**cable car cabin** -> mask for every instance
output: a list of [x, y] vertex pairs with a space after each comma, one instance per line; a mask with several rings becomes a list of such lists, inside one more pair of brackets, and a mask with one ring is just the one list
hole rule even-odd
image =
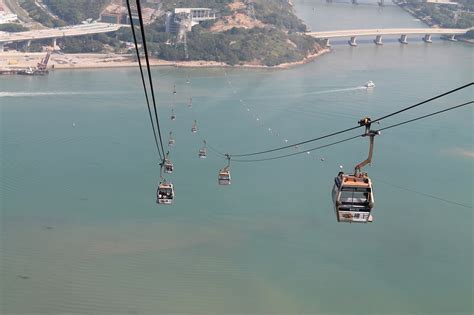
[[172, 121], [176, 120], [176, 116], [173, 112], [171, 115], [171, 120], [174, 120]]
[[197, 125], [196, 121], [195, 121], [191, 129], [192, 134], [193, 133], [197, 133]]
[[169, 137], [168, 145], [171, 146], [173, 146], [175, 144], [175, 140], [172, 136], [172, 132], [170, 132]]
[[163, 182], [159, 184], [157, 191], [157, 203], [160, 204], [164, 204], [169, 205], [173, 204], [174, 198], [175, 196], [173, 184], [167, 182]]
[[338, 222], [363, 223], [372, 222], [373, 219], [371, 213], [374, 204], [374, 200], [372, 188], [372, 183], [369, 177], [364, 172], [357, 175], [351, 175], [340, 172], [335, 179], [332, 195]]
[[206, 148], [202, 148], [200, 149], [198, 154], [199, 158], [204, 159], [207, 157], [207, 152]]
[[231, 183], [231, 178], [230, 171], [227, 169], [221, 169], [219, 172], [218, 177], [218, 181], [219, 185], [230, 185]]
[[173, 163], [169, 160], [165, 160], [164, 164], [163, 165], [165, 174], [166, 173], [172, 174], [174, 169]]

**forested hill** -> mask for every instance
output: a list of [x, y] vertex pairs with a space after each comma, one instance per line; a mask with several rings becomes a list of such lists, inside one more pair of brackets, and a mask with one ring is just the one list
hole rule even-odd
[[109, 0], [43, 0], [43, 2], [51, 12], [49, 12], [40, 6], [38, 4], [35, 0], [17, 0], [21, 7], [27, 11], [31, 18], [48, 27], [58, 27], [68, 25], [78, 24], [89, 18], [98, 19], [101, 12], [105, 5], [111, 1]]
[[207, 7], [217, 10], [218, 20], [205, 22], [193, 27], [192, 31], [187, 34], [188, 57], [185, 54], [184, 41], [165, 33], [164, 17], [158, 19], [148, 27], [147, 32], [152, 43], [150, 47], [153, 54], [161, 59], [178, 61], [191, 60], [220, 61], [233, 65], [240, 64], [245, 64], [275, 66], [284, 63], [301, 61], [311, 54], [322, 49], [314, 38], [300, 34], [306, 30], [305, 24], [295, 15], [292, 7], [288, 0], [255, 0], [251, 1], [225, 0], [178, 0], [172, 3], [166, 2], [163, 9], [171, 11], [175, 7]]
[[[154, 9], [156, 19], [150, 24], [146, 26], [147, 38], [151, 52], [154, 57], [172, 61], [199, 60], [224, 62], [231, 65], [245, 64], [274, 66], [279, 64], [300, 61], [321, 49], [316, 40], [302, 33], [307, 30], [305, 24], [296, 16], [290, 0], [164, 0], [158, 5], [142, 0], [142, 6]], [[39, 9], [34, 0], [19, 0], [31, 16], [46, 26], [53, 27], [80, 23], [88, 18], [97, 19], [104, 8], [112, 0], [43, 0], [50, 12]], [[60, 41], [61, 48], [66, 52], [125, 52], [125, 42], [133, 41], [130, 28], [124, 28], [116, 34], [69, 38]], [[185, 53], [185, 44], [183, 38], [165, 32], [165, 12], [173, 12], [176, 7], [200, 7], [209, 8], [216, 12], [217, 20], [207, 21], [193, 27], [186, 35], [188, 54]]]
[[49, 7], [51, 11], [67, 23], [70, 24], [78, 24], [85, 20], [89, 18], [97, 19], [105, 5], [111, 1], [109, 0], [43, 0], [44, 3]]

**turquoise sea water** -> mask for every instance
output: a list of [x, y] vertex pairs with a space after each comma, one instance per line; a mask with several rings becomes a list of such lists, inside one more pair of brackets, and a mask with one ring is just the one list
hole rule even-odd
[[[44, 78], [0, 77], [1, 150], [0, 313], [5, 314], [118, 314], [210, 313], [219, 314], [472, 314], [473, 109], [469, 107], [387, 131], [377, 138], [373, 164], [367, 170], [373, 179], [376, 203], [372, 225], [337, 224], [329, 195], [340, 164], [348, 171], [366, 156], [368, 146], [365, 138], [288, 159], [259, 163], [232, 163], [232, 186], [217, 187], [217, 172], [226, 162], [211, 152], [206, 160], [196, 158], [203, 136], [216, 149], [231, 153], [245, 153], [302, 140], [353, 126], [362, 116], [378, 117], [472, 81], [472, 45], [439, 41], [429, 45], [413, 40], [407, 47], [390, 40], [382, 47], [361, 43], [356, 49], [335, 42], [333, 51], [312, 63], [289, 70], [197, 69], [156, 68], [153, 72], [165, 140], [171, 129], [177, 142], [171, 153], [177, 171], [171, 177], [177, 193], [176, 205], [159, 207], [155, 203], [155, 190], [159, 177], [158, 162], [137, 69], [56, 71]], [[297, 13], [315, 30], [369, 27], [424, 26], [396, 7], [357, 6], [302, 0], [296, 2]], [[473, 99], [472, 88], [382, 122], [382, 127]], [[176, 121], [169, 121], [173, 84], [177, 86]], [[359, 87], [371, 79], [377, 85], [371, 92]], [[198, 119], [199, 136], [189, 132], [194, 119]], [[460, 203], [466, 207], [434, 199], [420, 193]], [[193, 97], [193, 110], [187, 109], [188, 98]]]

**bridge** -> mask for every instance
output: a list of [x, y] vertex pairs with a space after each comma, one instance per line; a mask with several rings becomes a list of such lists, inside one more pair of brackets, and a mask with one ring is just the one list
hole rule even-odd
[[455, 41], [455, 35], [459, 35], [467, 33], [470, 29], [459, 29], [437, 28], [393, 28], [389, 29], [364, 29], [342, 30], [335, 31], [313, 32], [308, 32], [305, 34], [319, 39], [324, 40], [324, 44], [328, 47], [330, 46], [329, 39], [334, 38], [350, 38], [348, 42], [350, 46], [357, 46], [356, 38], [363, 36], [375, 36], [374, 43], [377, 45], [383, 45], [382, 36], [400, 35], [401, 36], [399, 40], [401, 44], [407, 44], [408, 35], [424, 35], [423, 40], [428, 43], [432, 43], [431, 35], [442, 35], [447, 36], [449, 40]]
[[12, 33], [8, 32], [0, 32], [0, 52], [3, 51], [4, 45], [8, 43], [26, 41], [29, 45], [32, 40], [45, 39], [53, 39], [53, 47], [56, 47], [56, 39], [63, 37], [87, 35], [112, 32], [116, 31], [125, 26], [125, 25], [102, 23], [91, 23], [89, 24], [84, 24], [54, 28]]

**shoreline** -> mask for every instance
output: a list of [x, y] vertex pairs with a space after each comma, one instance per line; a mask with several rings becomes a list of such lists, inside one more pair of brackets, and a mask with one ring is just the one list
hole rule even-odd
[[[134, 55], [85, 53], [83, 54], [52, 54], [48, 66], [48, 70], [81, 69], [119, 68], [138, 67], [138, 62], [133, 60]], [[307, 56], [302, 60], [273, 66], [269, 66], [254, 64], [245, 64], [229, 65], [221, 62], [209, 61], [169, 61], [158, 59], [150, 59], [150, 66], [155, 67], [199, 68], [238, 68], [261, 69], [288, 69], [300, 65], [306, 64], [314, 60], [320, 56], [330, 52], [332, 50], [324, 48]], [[45, 52], [26, 53], [16, 52], [4, 52], [0, 53], [0, 70], [11, 70], [24, 69], [30, 67], [36, 67], [38, 62], [45, 56]]]

